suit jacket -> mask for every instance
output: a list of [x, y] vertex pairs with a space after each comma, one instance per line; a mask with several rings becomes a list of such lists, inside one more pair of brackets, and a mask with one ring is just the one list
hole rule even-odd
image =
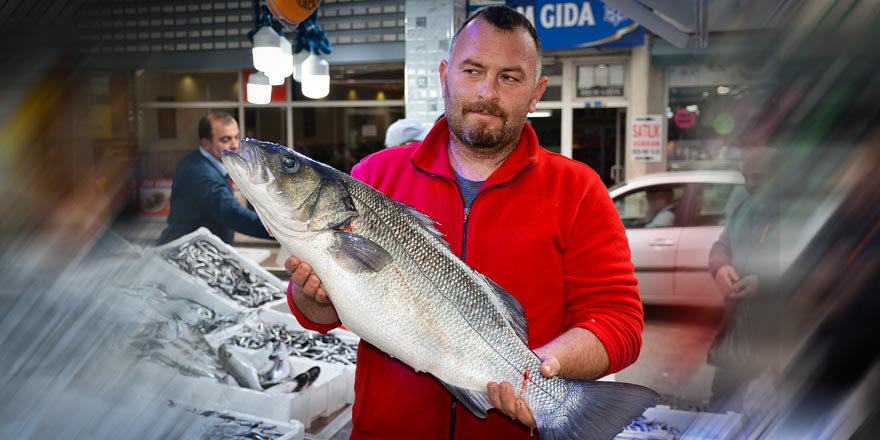
[[255, 212], [242, 207], [234, 195], [227, 176], [222, 174], [197, 148], [185, 156], [178, 165], [173, 181], [170, 202], [170, 213], [167, 219], [167, 226], [160, 236], [159, 244], [170, 242], [203, 226], [227, 243], [232, 244], [235, 231], [261, 238], [271, 238]]

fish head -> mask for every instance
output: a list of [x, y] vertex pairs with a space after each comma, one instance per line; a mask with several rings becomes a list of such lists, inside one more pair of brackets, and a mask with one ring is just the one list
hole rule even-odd
[[350, 222], [357, 214], [353, 201], [341, 172], [278, 144], [245, 138], [236, 153], [230, 150], [224, 151], [221, 159], [236, 185], [253, 205], [266, 227], [279, 239], [289, 236], [338, 228]]

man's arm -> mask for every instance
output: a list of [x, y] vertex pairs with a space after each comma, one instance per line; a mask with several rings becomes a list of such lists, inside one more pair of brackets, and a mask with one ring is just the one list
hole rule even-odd
[[229, 184], [220, 177], [213, 176], [200, 183], [207, 187], [207, 196], [211, 202], [211, 216], [218, 222], [238, 232], [254, 237], [272, 239], [270, 235], [255, 212], [242, 206], [234, 196]]
[[[571, 240], [565, 252], [566, 307], [564, 324], [567, 330], [534, 352], [542, 359], [541, 374], [546, 377], [558, 376], [573, 379], [593, 379], [618, 371], [636, 360], [641, 347], [641, 334], [644, 325], [642, 308], [626, 235], [618, 214], [604, 188], [595, 186], [582, 202], [572, 228]], [[499, 410], [531, 427], [537, 426], [524, 401], [516, 396], [513, 385], [506, 383], [489, 383], [488, 390], [490, 399]]]

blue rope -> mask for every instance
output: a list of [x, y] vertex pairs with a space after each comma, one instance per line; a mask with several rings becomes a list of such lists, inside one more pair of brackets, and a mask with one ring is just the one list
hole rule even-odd
[[254, 29], [247, 34], [249, 40], [253, 43], [253, 38], [257, 31], [264, 26], [268, 26], [275, 30], [278, 34], [283, 36], [283, 26], [279, 21], [275, 20], [268, 7], [264, 5], [260, 6], [259, 0], [255, 0], [254, 5]]
[[295, 44], [293, 52], [298, 53], [304, 50], [309, 50], [313, 54], [330, 54], [332, 51], [332, 46], [327, 37], [326, 33], [317, 23], [318, 16], [320, 9], [320, 5], [314, 12], [314, 13], [300, 23], [297, 28], [297, 32]]

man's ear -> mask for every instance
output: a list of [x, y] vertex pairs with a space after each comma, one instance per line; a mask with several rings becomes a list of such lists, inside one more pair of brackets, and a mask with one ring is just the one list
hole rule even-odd
[[199, 140], [199, 145], [204, 148], [208, 150], [210, 150], [211, 145], [211, 141], [209, 139], [201, 138]]
[[536, 106], [545, 92], [548, 85], [548, 78], [545, 76], [543, 76], [538, 79], [532, 101], [531, 100], [529, 112], [533, 112], [536, 110]]
[[445, 92], [446, 86], [446, 70], [448, 67], [448, 60], [441, 60], [438, 69], [441, 86], [441, 96], [446, 96]]

